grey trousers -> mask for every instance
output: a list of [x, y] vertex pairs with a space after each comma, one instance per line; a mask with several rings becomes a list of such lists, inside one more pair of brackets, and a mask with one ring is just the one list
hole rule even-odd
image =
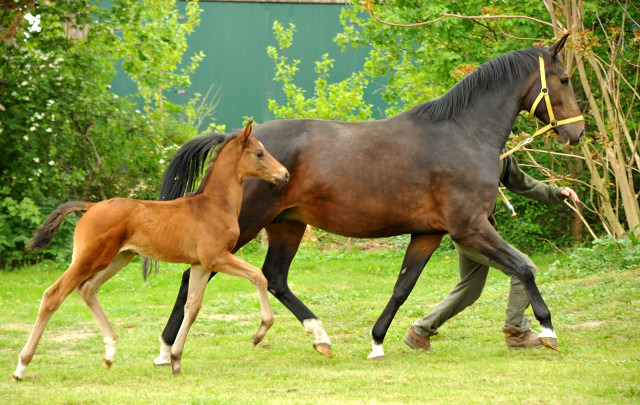
[[[442, 324], [475, 302], [480, 296], [485, 285], [489, 267], [497, 268], [509, 275], [510, 271], [501, 265], [489, 259], [475, 250], [462, 246], [456, 243], [454, 247], [458, 250], [460, 281], [441, 303], [437, 305], [428, 315], [412, 323], [413, 329], [422, 336], [428, 336], [435, 333]], [[510, 289], [506, 314], [505, 327], [511, 326], [521, 332], [525, 332], [530, 329], [530, 320], [523, 315], [530, 303], [523, 285], [516, 277], [511, 277]], [[535, 276], [538, 269], [528, 256], [519, 251], [518, 252], [531, 268]]]

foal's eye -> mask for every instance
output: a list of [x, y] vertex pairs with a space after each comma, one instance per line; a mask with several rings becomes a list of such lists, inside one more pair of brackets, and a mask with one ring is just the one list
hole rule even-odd
[[264, 152], [262, 150], [258, 150], [256, 153], [257, 157], [261, 159], [264, 158]]
[[570, 84], [569, 83], [569, 78], [565, 77], [564, 77], [560, 79], [561, 84], [566, 85]]

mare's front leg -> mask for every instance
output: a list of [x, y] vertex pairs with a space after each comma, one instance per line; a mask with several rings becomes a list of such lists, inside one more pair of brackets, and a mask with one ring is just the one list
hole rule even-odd
[[367, 359], [378, 360], [384, 359], [383, 342], [389, 327], [397, 311], [406, 300], [413, 289], [423, 269], [431, 256], [440, 244], [443, 234], [422, 234], [412, 236], [404, 258], [401, 270], [394, 288], [392, 296], [386, 307], [378, 319], [373, 328], [371, 333], [372, 337], [372, 351], [369, 355]]
[[[523, 284], [528, 296], [535, 316], [542, 326], [542, 333], [538, 335], [540, 339], [540, 343], [551, 349], [558, 350], [557, 338], [552, 325], [550, 312], [540, 293], [535, 280], [535, 275], [527, 263], [516, 250], [503, 240], [497, 232], [490, 224], [488, 220], [484, 220], [476, 226], [467, 228], [464, 232], [459, 234], [452, 232], [451, 237], [458, 243], [476, 250], [485, 256], [499, 264], [498, 268], [509, 276], [516, 276]], [[476, 232], [469, 232], [472, 228]]]
[[118, 254], [105, 269], [97, 273], [85, 280], [78, 286], [76, 290], [88, 307], [93, 315], [96, 322], [102, 333], [105, 346], [105, 354], [103, 358], [103, 364], [108, 370], [111, 366], [115, 357], [117, 342], [117, 336], [108, 320], [98, 299], [98, 292], [102, 285], [111, 278], [129, 263], [136, 254], [130, 251], [125, 251]]
[[174, 375], [181, 373], [181, 359], [187, 335], [191, 326], [195, 320], [201, 307], [204, 293], [211, 271], [206, 269], [201, 265], [192, 265], [188, 288], [188, 296], [186, 301], [183, 320], [175, 341], [171, 349], [171, 363]]
[[307, 333], [311, 334], [314, 338], [313, 346], [316, 351], [330, 358], [332, 357], [332, 349], [330, 340], [321, 322], [295, 295], [290, 289], [287, 282], [289, 269], [305, 231], [307, 225], [299, 222], [284, 221], [270, 224], [265, 228], [268, 234], [269, 246], [262, 270], [268, 281], [268, 289], [286, 308], [290, 310], [303, 325]]

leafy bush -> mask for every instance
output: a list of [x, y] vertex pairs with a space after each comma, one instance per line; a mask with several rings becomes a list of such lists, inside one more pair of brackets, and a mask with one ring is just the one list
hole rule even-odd
[[[35, 3], [29, 8], [3, 10], [3, 20], [16, 21], [16, 31], [2, 37], [0, 44], [0, 94], [4, 111], [0, 111], [0, 201], [0, 266], [35, 257], [22, 252], [22, 248], [37, 226], [61, 202], [71, 200], [101, 200], [117, 196], [155, 199], [164, 166], [181, 144], [198, 135], [199, 125], [209, 125], [212, 108], [202, 108], [203, 100], [198, 96], [183, 106], [169, 102], [165, 95], [176, 87], [190, 85], [189, 76], [205, 55], [197, 53], [186, 63], [182, 62], [187, 36], [200, 23], [198, 2], [189, 1], [186, 6], [186, 19], [180, 21], [176, 1], [139, 0], [112, 0], [106, 8], [101, 3], [88, 0], [59, 0]], [[109, 90], [116, 73], [117, 64], [122, 64], [125, 72], [137, 86], [138, 93], [130, 97], [120, 97]], [[67, 256], [70, 244], [66, 221], [53, 248], [44, 252], [45, 257]], [[29, 18], [21, 18], [29, 12]]]
[[613, 236], [609, 235], [592, 242], [592, 247], [580, 247], [573, 249], [566, 260], [554, 262], [550, 267], [549, 275], [553, 278], [557, 279], [564, 278], [578, 278], [596, 274], [605, 273], [612, 269], [622, 270], [636, 268], [640, 266], [640, 244], [638, 240], [630, 239], [615, 239]]

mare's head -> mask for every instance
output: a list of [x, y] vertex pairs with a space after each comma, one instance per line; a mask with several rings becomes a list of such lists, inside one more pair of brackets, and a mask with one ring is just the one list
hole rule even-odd
[[[577, 145], [584, 133], [584, 120], [581, 115], [580, 109], [576, 101], [569, 76], [564, 67], [560, 58], [559, 53], [565, 45], [568, 34], [550, 48], [541, 51], [541, 69], [531, 77], [531, 85], [527, 86], [523, 104], [530, 113], [552, 128], [556, 132], [558, 142], [563, 144]], [[546, 81], [546, 89], [544, 84]]]
[[279, 185], [286, 184], [289, 180], [290, 175], [286, 168], [275, 159], [265, 148], [260, 141], [251, 136], [252, 130], [252, 122], [250, 121], [242, 131], [235, 139], [241, 149], [241, 153], [237, 167], [238, 175], [243, 179], [250, 177], [257, 177], [263, 180]]

